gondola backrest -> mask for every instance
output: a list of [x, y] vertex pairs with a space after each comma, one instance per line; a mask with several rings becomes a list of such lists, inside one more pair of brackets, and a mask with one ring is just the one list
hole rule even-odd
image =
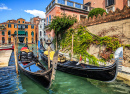
[[118, 48], [115, 52], [114, 57], [116, 59], [122, 58], [123, 60], [123, 47]]

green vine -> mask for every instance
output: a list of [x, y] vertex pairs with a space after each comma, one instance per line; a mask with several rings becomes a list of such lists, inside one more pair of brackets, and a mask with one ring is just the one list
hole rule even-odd
[[[100, 37], [95, 35], [91, 33], [87, 30], [86, 29], [85, 27], [80, 26], [79, 28], [74, 31], [74, 43], [73, 47], [74, 45], [73, 50], [75, 55], [76, 53], [78, 59], [80, 55], [81, 54], [85, 62], [86, 62], [86, 58], [90, 59], [89, 60], [89, 63], [92, 64], [98, 65], [98, 61], [99, 61], [103, 62], [109, 59], [113, 58], [113, 54], [112, 53], [108, 56], [110, 57], [106, 59], [103, 58], [99, 60], [95, 57], [94, 56], [89, 54], [87, 51], [87, 50], [90, 46], [91, 44], [102, 45], [106, 45], [107, 47], [106, 46], [106, 51], [110, 51], [112, 52], [116, 50], [117, 48], [121, 46], [121, 44], [119, 42], [118, 38], [110, 37], [106, 36], [104, 37]], [[72, 29], [68, 30], [65, 34], [66, 37], [62, 40], [61, 39], [60, 45], [62, 45], [62, 49], [68, 48], [67, 49], [67, 50], [71, 50], [72, 34], [72, 30], [70, 30]]]

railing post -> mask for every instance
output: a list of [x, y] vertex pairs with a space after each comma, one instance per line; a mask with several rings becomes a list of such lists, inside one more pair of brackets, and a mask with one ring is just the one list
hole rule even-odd
[[55, 0], [55, 3], [58, 3], [57, 0]]
[[81, 5], [81, 9], [83, 9], [83, 5]]
[[67, 0], [65, 0], [65, 5], [67, 5]]
[[73, 4], [73, 7], [75, 7], [75, 1]]
[[88, 7], [88, 11], [90, 11], [90, 6], [86, 6]]

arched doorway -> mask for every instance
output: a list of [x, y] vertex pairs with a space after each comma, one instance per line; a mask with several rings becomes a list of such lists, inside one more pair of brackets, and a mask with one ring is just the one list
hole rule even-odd
[[22, 43], [23, 43], [25, 37], [17, 37], [19, 38], [19, 42]]

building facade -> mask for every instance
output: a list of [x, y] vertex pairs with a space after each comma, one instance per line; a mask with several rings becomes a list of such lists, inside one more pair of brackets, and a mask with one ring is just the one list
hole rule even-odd
[[125, 5], [129, 6], [130, 8], [130, 0], [83, 0], [84, 5], [90, 4], [91, 7], [98, 8], [102, 8], [106, 10], [106, 12], [109, 12], [110, 10], [115, 11], [117, 7], [118, 8], [121, 10], [122, 10]]
[[[51, 18], [52, 20], [54, 16], [62, 16], [62, 14], [66, 14], [67, 16], [69, 15], [73, 16], [77, 18], [77, 21], [81, 21], [80, 20], [88, 18], [88, 14], [91, 9], [94, 9], [88, 5], [84, 5], [79, 3], [68, 0], [52, 0], [48, 6], [46, 8], [46, 25], [49, 25], [50, 21], [51, 23]], [[50, 34], [52, 38], [53, 39], [55, 35], [54, 30], [51, 30], [50, 32], [49, 28], [45, 28], [46, 34], [48, 36]], [[52, 43], [51, 48], [54, 49], [54, 45]]]
[[18, 36], [16, 36], [18, 39], [18, 43], [26, 43], [24, 42], [28, 41], [28, 43], [33, 43], [37, 42], [35, 40], [35, 24], [30, 24], [30, 22], [26, 22], [25, 19], [21, 18], [20, 18], [16, 20], [8, 20], [7, 22], [1, 23], [0, 22], [0, 26], [4, 26], [4, 29], [0, 29], [0, 44], [13, 44], [13, 36], [12, 38], [11, 34], [15, 34]]
[[[79, 3], [68, 0], [52, 0], [50, 4], [46, 7], [46, 25], [47, 25], [51, 22], [51, 18], [52, 20], [54, 16], [61, 16], [61, 14], [64, 14], [74, 16], [76, 17], [79, 22], [80, 20], [88, 18], [88, 14], [91, 9], [94, 9], [88, 5], [84, 5]], [[47, 34], [52, 33], [47, 29], [45, 30]], [[54, 32], [53, 30], [52, 32]], [[53, 34], [52, 36], [54, 36]]]
[[35, 29], [36, 34], [35, 38], [36, 40], [36, 44], [38, 41], [39, 34], [39, 30], [38, 26], [40, 22], [41, 18], [40, 19], [38, 15], [37, 17], [34, 17], [30, 19], [30, 23], [33, 24], [35, 24], [36, 28]]
[[45, 47], [45, 42], [46, 32], [44, 31], [45, 23], [45, 18], [42, 18], [39, 23], [38, 28], [38, 35], [39, 33], [38, 37], [39, 35], [38, 40], [38, 47], [40, 47], [40, 46], [41, 41]]

